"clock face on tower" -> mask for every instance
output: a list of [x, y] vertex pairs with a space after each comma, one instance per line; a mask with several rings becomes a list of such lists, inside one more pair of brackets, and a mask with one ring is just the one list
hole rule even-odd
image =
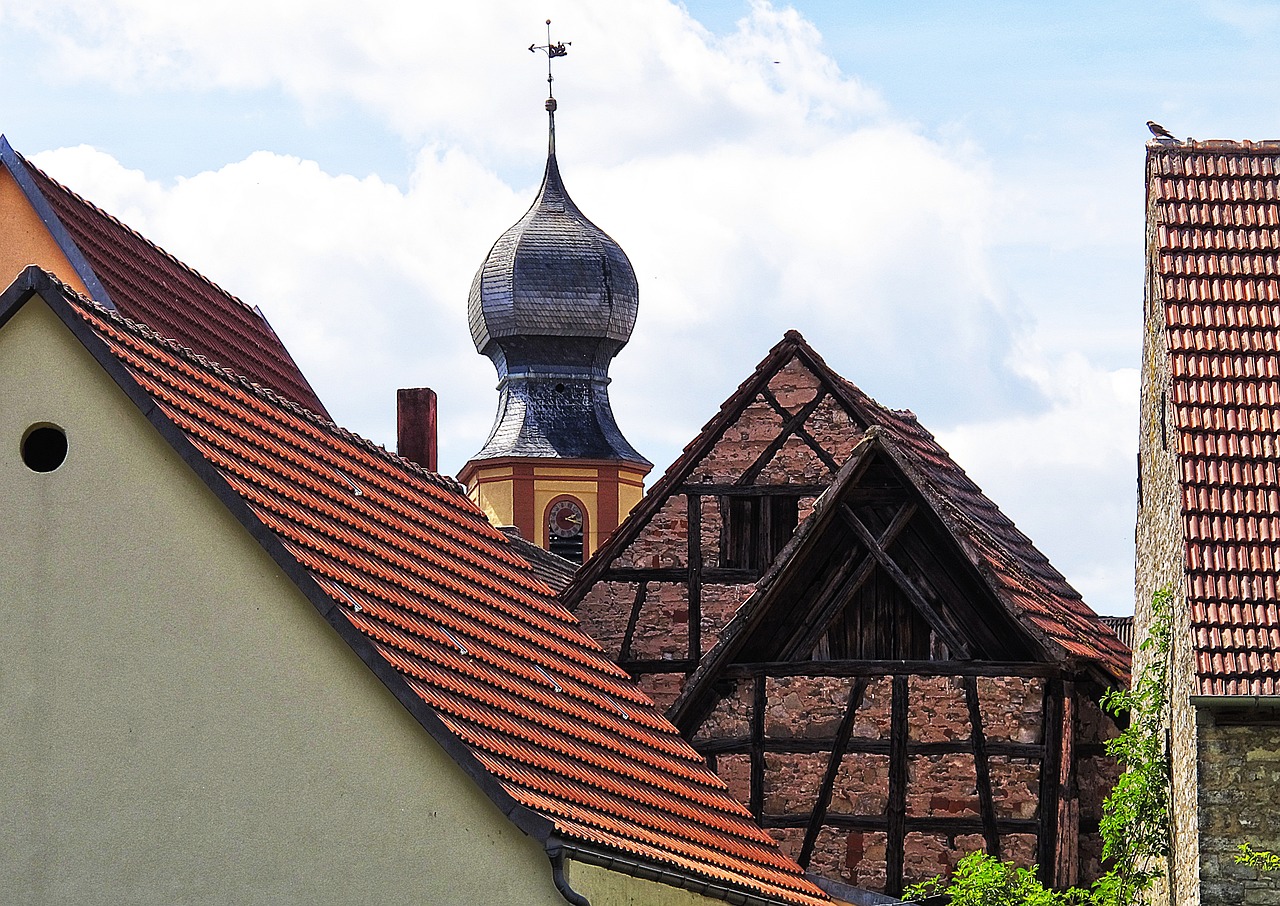
[[582, 535], [583, 529], [583, 510], [574, 500], [564, 499], [553, 504], [548, 512], [548, 528], [552, 535], [561, 538], [569, 538]]
[[546, 512], [548, 533], [547, 538], [547, 548], [552, 553], [576, 563], [583, 563], [584, 547], [584, 528], [585, 516], [582, 504], [571, 498], [562, 498], [552, 503]]

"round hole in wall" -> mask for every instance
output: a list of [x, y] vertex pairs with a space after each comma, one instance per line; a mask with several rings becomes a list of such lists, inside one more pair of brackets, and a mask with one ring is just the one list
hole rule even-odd
[[21, 444], [21, 453], [24, 464], [35, 472], [50, 472], [60, 467], [65, 460], [69, 448], [65, 432], [59, 427], [49, 424], [39, 424], [28, 429]]

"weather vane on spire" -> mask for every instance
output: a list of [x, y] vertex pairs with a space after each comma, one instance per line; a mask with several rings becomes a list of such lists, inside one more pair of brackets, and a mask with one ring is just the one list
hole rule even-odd
[[554, 112], [555, 108], [555, 102], [552, 89], [553, 78], [551, 61], [556, 58], [567, 56], [568, 48], [573, 42], [552, 43], [550, 28], [551, 21], [549, 18], [546, 22], [547, 30], [547, 45], [530, 44], [529, 52], [540, 50], [547, 54], [548, 70], [547, 80], [548, 84], [548, 93], [547, 110]]

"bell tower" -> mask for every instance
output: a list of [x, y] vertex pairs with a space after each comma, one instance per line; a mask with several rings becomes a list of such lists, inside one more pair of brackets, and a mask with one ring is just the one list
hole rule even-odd
[[[588, 558], [642, 497], [644, 478], [653, 466], [630, 445], [617, 427], [608, 396], [609, 364], [630, 338], [638, 308], [638, 284], [630, 262], [619, 245], [584, 216], [566, 192], [557, 164], [555, 141], [556, 101], [550, 91], [546, 106], [549, 118], [548, 158], [540, 191], [526, 214], [498, 238], [474, 277], [468, 300], [468, 322], [477, 350], [492, 359], [498, 375], [498, 413], [487, 441], [458, 474], [471, 497], [496, 525], [514, 525], [527, 540], [578, 563]], [[538, 48], [548, 53], [548, 86], [551, 60], [568, 52], [565, 44], [551, 44], [548, 21], [548, 45]]]

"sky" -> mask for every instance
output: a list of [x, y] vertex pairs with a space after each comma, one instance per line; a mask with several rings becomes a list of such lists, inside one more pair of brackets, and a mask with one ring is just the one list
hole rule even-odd
[[38, 5], [0, 0], [0, 131], [34, 163], [266, 314], [339, 423], [394, 449], [394, 389], [430, 385], [440, 394], [441, 470], [454, 474], [483, 443], [497, 407], [493, 366], [475, 352], [464, 317], [470, 280], [494, 240], [528, 208], [542, 173], [546, 147], [545, 58], [526, 49], [545, 40], [545, 18], [571, 52], [556, 64], [557, 152], [566, 185], [581, 209], [628, 251], [640, 281], [640, 316], [631, 342], [613, 363], [611, 393], [621, 430], [662, 471], [788, 328], [799, 329], [831, 366], [889, 407], [910, 409], [1101, 613], [1131, 613], [1138, 372], [1143, 284], [1143, 165], [1147, 118], [1195, 138], [1279, 138], [1280, 5], [1226, 0], [1073, 3], [706, 0], [475, 0], [466, 4], [416, 0], [235, 0], [200, 4], [167, 0], [46, 0]]

